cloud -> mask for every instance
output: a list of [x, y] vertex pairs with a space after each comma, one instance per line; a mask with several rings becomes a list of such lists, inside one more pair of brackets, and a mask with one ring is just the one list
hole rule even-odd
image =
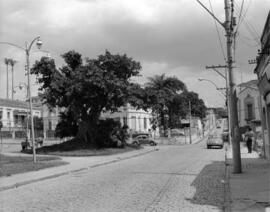
[[[23, 0], [0, 0], [0, 41], [8, 41], [24, 47], [26, 41], [30, 42], [35, 36], [40, 35], [44, 43], [43, 49], [48, 50], [60, 66], [63, 62], [59, 55], [69, 50], [73, 49], [79, 52], [85, 57], [93, 58], [102, 53], [107, 49], [113, 53], [126, 53], [143, 64], [143, 82], [151, 75], [164, 73], [177, 76], [187, 84], [189, 88], [197, 91], [206, 98], [210, 98], [209, 93], [219, 98], [217, 94], [212, 93], [211, 86], [207, 85], [211, 92], [204, 91], [207, 89], [198, 89], [196, 78], [200, 77], [206, 65], [225, 64], [219, 44], [216, 30], [213, 19], [196, 1], [184, 0], [74, 0]], [[253, 66], [249, 65], [247, 61], [256, 57], [256, 50], [259, 48], [254, 40], [255, 31], [260, 35], [270, 6], [270, 0], [261, 0], [260, 5], [250, 0], [245, 2], [244, 12], [248, 6], [248, 12], [239, 29], [239, 35], [236, 50], [236, 75], [239, 79], [239, 72], [248, 79], [253, 77]], [[1, 45], [0, 52], [0, 97], [5, 96], [5, 67], [2, 61], [6, 57], [11, 57], [19, 61], [16, 67], [17, 72], [15, 82], [26, 81], [24, 73], [25, 56], [22, 51], [11, 47]], [[224, 8], [223, 1], [212, 1], [214, 13], [220, 20], [224, 20]], [[42, 53], [33, 53], [37, 49], [33, 46], [31, 57], [32, 62], [42, 56]], [[224, 29], [218, 25], [224, 49], [226, 43]], [[236, 2], [236, 18], [240, 10], [240, 3]], [[210, 9], [208, 0], [201, 1]], [[214, 77], [214, 73], [208, 72], [207, 77]], [[248, 29], [252, 25], [255, 29]]]

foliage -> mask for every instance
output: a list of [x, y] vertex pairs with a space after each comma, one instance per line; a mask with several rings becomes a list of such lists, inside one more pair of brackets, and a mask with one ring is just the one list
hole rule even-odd
[[98, 132], [97, 131], [100, 113], [103, 111], [115, 111], [126, 103], [128, 99], [129, 89], [131, 85], [130, 80], [131, 76], [137, 76], [141, 67], [140, 63], [135, 61], [125, 55], [114, 55], [107, 51], [96, 59], [86, 59], [85, 64], [83, 64], [80, 54], [74, 51], [70, 51], [62, 55], [66, 64], [59, 69], [56, 68], [54, 60], [44, 57], [37, 61], [31, 71], [32, 74], [36, 74], [38, 82], [41, 84], [40, 90], [43, 91], [44, 100], [52, 107], [58, 106], [65, 109], [68, 113], [72, 113], [74, 119], [78, 125], [77, 138], [96, 146]]
[[167, 127], [167, 124], [166, 117], [169, 117], [169, 113], [170, 107], [175, 96], [176, 95], [181, 92], [185, 91], [187, 89], [185, 84], [182, 81], [175, 77], [166, 77], [165, 74], [161, 74], [163, 75], [157, 75], [153, 77], [149, 78], [149, 82], [146, 84], [145, 91], [147, 105], [151, 108], [153, 112], [158, 114], [159, 116], [159, 122], [160, 126], [162, 126], [164, 130], [164, 132]]
[[112, 119], [107, 119], [105, 120], [101, 120], [99, 121], [97, 129], [98, 133], [97, 138], [99, 140], [98, 144], [100, 145], [97, 147], [124, 147], [126, 143], [127, 135], [127, 128], [125, 125], [122, 127], [121, 128], [121, 123]]
[[76, 121], [72, 112], [73, 111], [68, 110], [64, 112], [61, 112], [60, 115], [60, 120], [57, 125], [55, 131], [55, 136], [58, 137], [62, 138], [67, 137], [72, 137], [76, 136], [76, 135], [78, 131], [78, 126], [77, 121]]
[[205, 117], [206, 113], [206, 107], [202, 99], [200, 99], [197, 93], [193, 92], [186, 91], [179, 95], [176, 95], [170, 106], [172, 113], [177, 115], [181, 117], [186, 117], [189, 113], [189, 105], [190, 103], [190, 107], [192, 116], [195, 116], [201, 118], [201, 119]]

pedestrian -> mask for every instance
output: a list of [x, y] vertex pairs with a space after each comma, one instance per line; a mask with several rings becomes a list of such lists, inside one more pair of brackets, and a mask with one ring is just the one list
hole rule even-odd
[[254, 134], [251, 128], [252, 127], [248, 127], [248, 128], [245, 134], [245, 140], [248, 151], [248, 153], [252, 153], [252, 141], [254, 137]]

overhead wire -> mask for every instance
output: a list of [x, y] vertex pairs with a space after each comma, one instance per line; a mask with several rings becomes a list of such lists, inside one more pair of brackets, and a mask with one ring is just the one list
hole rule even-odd
[[[236, 11], [239, 15], [239, 19], [237, 27], [237, 31], [243, 22], [246, 27], [246, 28], [249, 33], [253, 38], [254, 42], [255, 40], [257, 44], [260, 45], [260, 37], [258, 31], [256, 29], [246, 18], [247, 13], [251, 4], [251, 0], [250, 0], [245, 11], [246, 12], [243, 12], [243, 8], [242, 6], [243, 4], [241, 4], [241, 8], [239, 10], [239, 7], [237, 3], [235, 1]], [[240, 18], [240, 15], [242, 12], [243, 14]], [[243, 3], [243, 1], [241, 2]]]
[[[237, 24], [237, 27], [235, 31], [235, 34], [237, 34], [237, 32], [239, 27], [239, 23], [240, 23], [241, 17], [242, 16], [243, 6], [244, 6], [244, 0], [242, 0], [242, 3], [241, 3], [240, 13], [239, 13], [239, 17], [238, 17], [238, 24]], [[235, 5], [237, 5], [237, 3], [235, 2]], [[237, 6], [236, 7], [237, 7]]]
[[[222, 53], [224, 61], [226, 62], [226, 58], [224, 49], [222, 43], [220, 34], [217, 24], [216, 20], [214, 18], [215, 27], [218, 35], [219, 43]], [[212, 5], [211, 0], [209, 0], [210, 8], [211, 8], [211, 12], [214, 14], [213, 8]]]

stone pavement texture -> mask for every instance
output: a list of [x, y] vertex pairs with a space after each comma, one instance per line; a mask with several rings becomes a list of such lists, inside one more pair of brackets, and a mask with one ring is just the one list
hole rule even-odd
[[222, 211], [224, 200], [224, 186], [222, 182], [224, 178], [224, 149], [207, 149], [204, 141], [191, 145], [185, 145], [181, 146], [165, 145], [158, 147], [160, 151], [152, 151], [151, 153], [105, 165], [83, 170], [58, 177], [21, 186], [17, 188], [5, 190], [0, 192], [0, 211], [95, 211], [125, 212], [152, 211], [168, 211], [173, 212], [182, 211], [186, 212], [195, 211]]
[[[61, 157], [63, 161], [68, 162], [67, 165], [60, 166], [34, 171], [28, 172], [5, 177], [1, 177], [0, 182], [0, 191], [17, 187], [31, 183], [56, 177], [67, 174], [80, 171], [87, 170], [87, 169], [115, 162], [126, 159], [149, 153], [149, 152], [156, 151], [156, 147], [146, 146], [142, 149], [119, 154], [103, 156], [81, 157]], [[25, 156], [25, 154], [19, 153], [4, 153], [7, 155], [12, 155]]]
[[229, 149], [228, 154], [228, 159], [230, 164], [229, 173], [230, 196], [231, 202], [227, 207], [227, 211], [239, 211], [255, 212], [259, 211], [264, 212], [270, 212], [270, 161], [259, 157], [259, 154], [255, 151], [248, 153], [246, 148], [243, 143], [241, 143], [242, 173], [240, 174], [233, 174], [232, 171], [232, 160], [231, 162], [232, 154], [231, 149]]

